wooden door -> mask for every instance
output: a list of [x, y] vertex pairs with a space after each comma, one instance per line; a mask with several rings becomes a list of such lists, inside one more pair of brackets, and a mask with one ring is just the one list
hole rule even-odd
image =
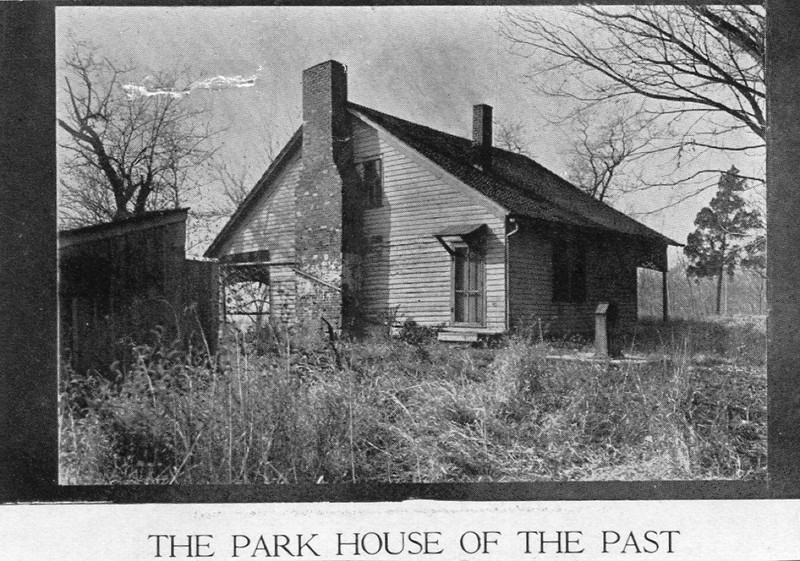
[[453, 321], [457, 324], [471, 324], [482, 325], [484, 321], [484, 270], [481, 256], [475, 251], [466, 246], [459, 246], [455, 248], [454, 259], [453, 288]]

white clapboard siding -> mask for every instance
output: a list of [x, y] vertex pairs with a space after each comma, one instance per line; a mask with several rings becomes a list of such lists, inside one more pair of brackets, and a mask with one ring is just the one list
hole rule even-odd
[[384, 187], [383, 206], [365, 211], [364, 224], [366, 239], [382, 236], [382, 242], [365, 256], [363, 281], [365, 305], [369, 313], [379, 316], [397, 308], [399, 320], [412, 319], [423, 325], [432, 326], [451, 323], [451, 259], [449, 254], [434, 237], [435, 233], [451, 226], [468, 223], [486, 223], [489, 228], [485, 259], [486, 327], [500, 331], [505, 329], [505, 225], [503, 220], [453, 186], [446, 184], [398, 150], [383, 137], [383, 133], [354, 118], [353, 144], [355, 161], [361, 161], [380, 156], [382, 160]]
[[268, 193], [260, 200], [225, 246], [223, 253], [227, 254], [263, 250], [270, 250], [270, 260], [275, 261], [294, 259], [295, 188], [298, 182], [301, 169], [301, 159], [297, 154], [287, 164], [272, 184]]
[[[548, 239], [523, 227], [509, 239], [509, 281], [511, 322], [514, 327], [538, 326], [540, 321], [544, 330], [558, 332], [592, 332], [594, 328], [594, 311], [598, 302], [612, 300], [619, 306], [620, 322], [623, 328], [631, 327], [636, 317], [637, 301], [635, 261], [622, 248], [604, 247], [600, 241], [590, 242], [587, 248], [586, 276], [587, 280], [586, 303], [574, 303], [554, 302], [552, 298], [552, 245]], [[613, 277], [614, 282], [607, 281]]]

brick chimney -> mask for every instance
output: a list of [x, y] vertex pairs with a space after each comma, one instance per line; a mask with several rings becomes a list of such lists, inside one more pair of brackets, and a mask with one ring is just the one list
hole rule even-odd
[[486, 104], [479, 104], [473, 106], [473, 163], [485, 170], [491, 169], [492, 135], [492, 107]]
[[341, 171], [351, 168], [350, 133], [347, 114], [347, 80], [346, 69], [341, 63], [331, 60], [306, 69], [303, 73], [302, 96], [303, 112], [302, 167], [296, 191], [295, 258], [297, 267], [303, 274], [297, 276], [296, 316], [299, 323], [314, 330], [319, 328], [321, 315], [338, 329], [342, 319], [342, 294], [331, 286], [341, 287], [343, 270], [342, 227], [343, 193], [345, 182]]

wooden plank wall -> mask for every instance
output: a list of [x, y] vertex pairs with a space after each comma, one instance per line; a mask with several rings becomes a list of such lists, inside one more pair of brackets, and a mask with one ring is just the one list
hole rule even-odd
[[383, 207], [365, 210], [365, 235], [370, 244], [364, 263], [364, 301], [367, 312], [373, 316], [380, 316], [397, 308], [397, 320], [412, 319], [422, 325], [433, 326], [451, 323], [451, 257], [433, 235], [449, 226], [467, 223], [485, 223], [490, 227], [486, 247], [486, 327], [500, 331], [505, 330], [505, 220], [497, 217], [452, 186], [447, 185], [400, 151], [385, 138], [384, 134], [357, 119], [353, 119], [354, 158], [356, 162], [381, 157], [383, 161], [384, 185]]
[[[295, 257], [294, 237], [295, 209], [295, 189], [298, 182], [302, 164], [298, 154], [290, 160], [282, 172], [275, 180], [271, 192], [267, 193], [224, 247], [221, 253], [229, 254], [269, 249], [271, 261], [293, 261]], [[272, 317], [284, 321], [290, 321], [294, 316], [296, 281], [292, 265], [270, 266], [270, 308]]]
[[539, 320], [545, 332], [560, 333], [594, 333], [594, 311], [599, 301], [613, 300], [619, 307], [621, 329], [632, 329], [637, 317], [637, 290], [635, 256], [596, 237], [588, 239], [586, 271], [587, 279], [587, 297], [584, 303], [552, 302], [552, 244], [544, 235], [522, 226], [519, 232], [509, 238], [509, 282], [512, 326], [516, 328], [532, 328], [538, 330]]
[[183, 306], [191, 306], [194, 317], [189, 317], [190, 333], [194, 334], [195, 344], [209, 345], [209, 350], [213, 353], [216, 349], [219, 324], [219, 288], [218, 284], [219, 274], [218, 264], [213, 262], [190, 260], [185, 260], [182, 293]]
[[217, 264], [185, 260], [184, 252], [185, 225], [182, 221], [169, 224], [125, 232], [64, 247], [60, 252], [60, 297], [62, 328], [62, 349], [76, 371], [83, 373], [90, 369], [106, 374], [110, 365], [117, 360], [124, 371], [133, 359], [131, 344], [156, 343], [156, 327], [162, 327], [161, 344], [169, 345], [175, 338], [191, 338], [199, 347], [208, 344], [213, 353], [216, 344], [217, 324]]

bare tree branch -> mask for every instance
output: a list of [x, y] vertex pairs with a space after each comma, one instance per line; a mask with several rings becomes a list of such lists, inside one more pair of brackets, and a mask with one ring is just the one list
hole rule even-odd
[[514, 52], [533, 61], [527, 77], [551, 94], [589, 103], [595, 103], [628, 96], [636, 96], [673, 105], [677, 110], [699, 108], [725, 116], [729, 121], [743, 124], [762, 141], [765, 137], [763, 41], [764, 33], [764, 12], [761, 7], [733, 5], [690, 7], [686, 6], [617, 8], [586, 7], [571, 9], [569, 18], [553, 21], [538, 16], [530, 10], [512, 9], [507, 11], [501, 29]]
[[531, 143], [531, 139], [523, 122], [519, 120], [501, 119], [494, 119], [494, 144], [498, 147], [514, 153], [530, 156], [528, 148]]
[[[550, 120], [572, 139], [568, 156], [570, 179], [600, 199], [629, 191], [680, 186], [682, 194], [664, 209], [700, 194], [709, 186], [699, 184], [706, 174], [722, 172], [707, 157], [725, 153], [749, 155], [763, 151], [766, 126], [764, 68], [764, 8], [731, 2], [722, 6], [651, 6], [617, 7], [585, 6], [569, 9], [555, 17], [535, 8], [511, 8], [506, 11], [499, 31], [507, 39], [510, 51], [529, 61], [524, 76], [536, 91], [564, 100], [556, 108], [558, 116]], [[753, 188], [764, 185], [763, 177], [741, 175]], [[616, 107], [639, 107], [623, 119]]]
[[634, 184], [635, 177], [630, 170], [631, 165], [640, 159], [658, 153], [664, 149], [653, 145], [659, 133], [655, 126], [655, 118], [644, 114], [638, 108], [619, 102], [613, 108], [600, 111], [577, 112], [572, 120], [570, 137], [574, 139], [565, 156], [569, 159], [568, 178], [579, 187], [597, 199], [604, 200], [638, 187], [638, 183]]
[[[70, 207], [62, 214], [82, 223], [121, 219], [151, 210], [178, 206], [181, 201], [180, 193], [195, 188], [199, 180], [193, 175], [215, 152], [210, 142], [215, 133], [206, 124], [207, 116], [204, 110], [168, 96], [151, 96], [129, 97], [124, 91], [121, 81], [132, 78], [135, 69], [98, 56], [96, 47], [88, 43], [75, 42], [64, 64], [71, 75], [65, 79], [65, 116], [56, 121], [69, 138], [61, 144], [67, 154], [61, 186], [63, 204]], [[160, 80], [176, 80], [162, 76]]]

